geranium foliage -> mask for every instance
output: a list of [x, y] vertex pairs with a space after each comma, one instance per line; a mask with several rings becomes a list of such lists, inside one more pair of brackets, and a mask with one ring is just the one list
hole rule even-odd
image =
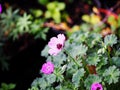
[[[46, 57], [47, 59], [47, 61], [52, 61], [55, 67], [54, 71], [51, 75], [47, 75], [47, 76], [41, 73], [39, 74], [42, 74], [42, 77], [39, 77], [33, 81], [32, 87], [35, 87], [39, 89], [40, 90], [88, 90], [90, 89], [92, 84], [95, 83], [97, 83], [102, 86], [101, 88], [105, 89], [109, 88], [109, 85], [118, 83], [120, 75], [119, 64], [120, 64], [119, 61], [120, 56], [119, 51], [119, 40], [118, 40], [116, 35], [114, 34], [108, 35], [104, 37], [103, 38], [100, 34], [82, 30], [81, 30], [72, 34], [65, 42], [65, 44], [63, 48], [60, 53], [59, 52], [56, 56], [52, 56], [49, 54], [48, 53], [49, 48], [46, 44], [46, 46], [41, 53], [41, 55]], [[39, 85], [37, 87], [35, 83], [39, 83]], [[44, 85], [40, 85], [44, 83]], [[52, 80], [51, 78], [52, 75]]]

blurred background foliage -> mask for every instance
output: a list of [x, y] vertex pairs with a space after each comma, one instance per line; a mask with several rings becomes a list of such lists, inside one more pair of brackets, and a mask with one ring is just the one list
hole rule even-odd
[[14, 90], [14, 89], [16, 85], [12, 83], [8, 84], [4, 83], [1, 83], [1, 85], [0, 90]]
[[[30, 48], [28, 47], [34, 48], [31, 46], [38, 45], [37, 46], [38, 47], [42, 48], [37, 50], [39, 50], [37, 55], [39, 55], [40, 51], [47, 42], [48, 41], [50, 37], [59, 33], [64, 33], [69, 38], [72, 34], [73, 33], [81, 29], [99, 33], [104, 37], [109, 34], [115, 33], [119, 38], [120, 36], [120, 1], [118, 0], [106, 0], [108, 1], [100, 0], [63, 0], [65, 1], [57, 0], [28, 0], [30, 1], [24, 0], [0, 0], [0, 4], [2, 5], [2, 12], [0, 15], [0, 64], [2, 72], [6, 72], [6, 70], [8, 70], [7, 72], [11, 70], [11, 65], [10, 65], [12, 58], [21, 52], [25, 52], [26, 48]], [[26, 62], [24, 61], [20, 61], [24, 63]], [[29, 54], [28, 57], [30, 57]], [[37, 60], [36, 63], [38, 62]]]

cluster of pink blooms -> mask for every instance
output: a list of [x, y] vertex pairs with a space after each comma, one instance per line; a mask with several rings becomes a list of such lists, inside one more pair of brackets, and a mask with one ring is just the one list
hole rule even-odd
[[91, 90], [103, 90], [102, 85], [100, 83], [96, 82], [91, 85]]
[[0, 13], [2, 13], [2, 5], [0, 3]]
[[[65, 38], [64, 34], [58, 34], [57, 37], [52, 37], [49, 42], [48, 45], [50, 48], [50, 50], [48, 52], [49, 54], [54, 56], [58, 54], [63, 48], [65, 40]], [[53, 63], [49, 61], [49, 62], [43, 64], [42, 67], [41, 72], [45, 74], [51, 74], [54, 70], [54, 64]]]
[[[49, 42], [48, 45], [50, 49], [48, 52], [49, 54], [55, 56], [56, 55], [63, 49], [65, 41], [65, 37], [64, 34], [58, 34], [57, 37], [52, 37]], [[54, 72], [54, 64], [51, 62], [49, 61], [47, 62], [42, 65], [41, 72], [48, 75]], [[103, 90], [102, 85], [99, 83], [96, 82], [91, 85], [91, 90]]]

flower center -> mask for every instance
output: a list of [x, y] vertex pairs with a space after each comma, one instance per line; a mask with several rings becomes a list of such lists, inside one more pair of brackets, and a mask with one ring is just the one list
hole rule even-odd
[[100, 86], [99, 88], [98, 86], [96, 90], [100, 90]]
[[62, 44], [57, 44], [57, 48], [60, 49], [62, 48]]

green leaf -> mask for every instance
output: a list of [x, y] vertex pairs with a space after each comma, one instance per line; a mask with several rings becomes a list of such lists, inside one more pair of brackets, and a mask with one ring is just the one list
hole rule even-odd
[[103, 74], [104, 78], [104, 82], [105, 80], [108, 84], [117, 83], [119, 79], [120, 75], [120, 70], [115, 67], [117, 66], [110, 66], [109, 68], [105, 70]]
[[47, 9], [50, 10], [56, 10], [54, 9], [61, 11], [59, 10], [64, 10], [65, 8], [65, 4], [62, 2], [53, 1], [53, 2], [48, 3], [47, 5]]
[[120, 67], [120, 57], [112, 57], [112, 62], [118, 67]]
[[34, 39], [35, 37], [35, 39], [40, 38], [44, 40], [46, 40], [46, 36], [47, 38], [46, 33], [48, 32], [49, 28], [42, 28], [44, 29], [40, 28], [43, 30], [38, 30], [40, 31], [36, 32]]
[[57, 6], [57, 9], [60, 10], [64, 10], [65, 8], [65, 3], [61, 2], [59, 2]]
[[99, 56], [95, 53], [93, 53], [89, 55], [86, 61], [87, 61], [88, 65], [95, 65], [95, 67], [98, 63], [99, 62], [100, 62]]
[[12, 39], [14, 40], [18, 39], [19, 33], [18, 35], [19, 31], [16, 27], [15, 29], [12, 29], [14, 30], [10, 33], [10, 37], [14, 38]]
[[100, 60], [96, 68], [96, 70], [98, 70], [102, 69], [102, 66], [106, 65], [108, 62], [108, 57], [103, 55], [101, 55], [99, 59], [100, 59]]
[[116, 52], [115, 51], [115, 56], [119, 56], [120, 54], [120, 47], [119, 49], [120, 46], [118, 46], [118, 48]]
[[37, 78], [33, 81], [31, 86], [34, 87], [32, 86], [40, 88], [40, 90], [45, 90], [46, 88], [47, 86], [48, 88], [48, 84], [44, 77], [40, 78]]
[[73, 74], [72, 81], [75, 86], [75, 87], [79, 87], [80, 81], [82, 77], [83, 77], [85, 72], [83, 68], [82, 68], [78, 70]]
[[82, 25], [81, 23], [80, 29], [84, 31], [89, 32], [87, 31], [91, 29], [91, 28], [90, 24], [84, 23]]
[[45, 5], [50, 1], [48, 0], [38, 0], [39, 3], [43, 5]]
[[17, 9], [13, 11], [12, 12], [12, 8], [10, 6], [7, 10], [6, 8], [6, 12], [4, 12], [0, 15], [1, 21], [0, 19], [0, 24], [5, 25], [6, 28], [9, 29], [13, 23], [13, 21], [16, 21], [19, 15], [18, 14], [19, 10]]
[[[85, 55], [86, 55], [86, 53], [88, 49], [88, 47], [86, 47], [86, 46], [82, 44], [78, 45], [74, 44], [71, 44], [71, 50], [68, 50], [73, 57], [75, 58], [77, 56], [82, 55], [80, 56]], [[72, 48], [73, 47], [75, 48]]]
[[63, 82], [64, 78], [62, 74], [65, 73], [61, 70], [63, 69], [59, 67], [56, 67], [54, 71], [54, 73], [56, 76], [56, 81], [59, 82]]
[[7, 90], [8, 89], [8, 85], [6, 83], [2, 83], [1, 86], [3, 90]]
[[[58, 55], [54, 56], [52, 62], [54, 62], [55, 66], [61, 66], [62, 65], [65, 60], [66, 62], [67, 57], [66, 56], [63, 52], [60, 52]], [[61, 58], [60, 59], [60, 60], [57, 59]]]
[[80, 44], [81, 42], [85, 42], [88, 37], [89, 32], [84, 32], [80, 30], [81, 31], [78, 31], [71, 35], [71, 37], [69, 37], [70, 43], [74, 42]]
[[[4, 38], [8, 38], [11, 32], [11, 30], [12, 32], [14, 28], [15, 28], [17, 20], [19, 16], [18, 14], [19, 10], [17, 9], [13, 11], [14, 10], [10, 7], [6, 9], [6, 11], [0, 14], [0, 29], [1, 27], [0, 32], [0, 39], [1, 37]], [[4, 37], [5, 32], [8, 32], [8, 37]]]
[[55, 9], [53, 12], [52, 16], [56, 23], [60, 23], [61, 21], [61, 14], [59, 10]]
[[47, 82], [49, 85], [54, 83], [56, 80], [56, 76], [53, 74], [49, 74], [51, 75], [45, 75], [45, 77], [47, 81]]
[[17, 86], [15, 84], [11, 83], [10, 84], [2, 83], [1, 86], [0, 90], [1, 90], [2, 87], [2, 90], [12, 90]]
[[47, 4], [47, 11], [45, 12], [45, 16], [46, 18], [50, 18], [54, 19], [55, 23], [60, 23], [61, 21], [61, 12], [59, 12], [65, 8], [65, 4], [61, 2], [54, 1]]
[[83, 15], [82, 18], [82, 20], [88, 23], [90, 23], [90, 16], [88, 15]]
[[17, 86], [14, 84], [10, 83], [8, 86], [9, 90], [11, 90], [15, 88]]
[[104, 54], [106, 50], [105, 48], [100, 48], [99, 50], [98, 48], [97, 54]]
[[[74, 73], [78, 70], [78, 66], [73, 62], [70, 60], [71, 62], [68, 63], [66, 71], [66, 75], [69, 79], [70, 78], [73, 76], [73, 72]], [[81, 63], [80, 64], [82, 67]]]
[[115, 44], [117, 43], [117, 37], [113, 34], [109, 35], [108, 35], [104, 38], [104, 42], [106, 46], [111, 46], [111, 47]]
[[51, 18], [52, 16], [52, 12], [47, 10], [45, 13], [45, 18]]
[[30, 20], [31, 16], [26, 14], [25, 12], [23, 16], [23, 17], [18, 18], [17, 26], [19, 31], [19, 33], [23, 34], [24, 32], [28, 32], [29, 30], [29, 25], [33, 22], [31, 21]]
[[33, 24], [30, 25], [30, 29], [29, 33], [34, 35], [38, 33], [40, 30], [41, 32], [41, 28], [40, 25], [41, 27], [40, 21], [39, 23], [36, 19], [33, 23]]
[[47, 87], [46, 90], [56, 90], [52, 87]]
[[27, 90], [39, 90], [37, 87], [33, 86], [32, 87]]
[[100, 43], [102, 36], [100, 34], [96, 33], [90, 33], [85, 41], [88, 45], [91, 49], [92, 48], [97, 44], [98, 44], [99, 41]]
[[46, 33], [48, 32], [49, 28], [47, 27], [43, 27], [43, 25], [45, 21], [44, 19], [37, 20], [37, 19], [32, 22], [34, 23], [30, 25], [30, 31], [29, 29], [28, 33], [34, 35], [34, 39], [36, 39], [40, 38], [44, 40], [46, 40], [46, 36], [47, 38]]
[[30, 10], [32, 14], [36, 17], [39, 17], [43, 15], [43, 11], [39, 9], [32, 9]]
[[[54, 89], [56, 90], [74, 90], [74, 86], [72, 82], [68, 81], [64, 82], [63, 82]], [[75, 88], [75, 90], [76, 90], [76, 89]]]
[[47, 9], [50, 10], [54, 10], [55, 9], [57, 5], [56, 6], [56, 2], [51, 2], [47, 4]]
[[48, 55], [49, 48], [47, 44], [41, 52], [41, 56], [47, 57], [49, 54]]

